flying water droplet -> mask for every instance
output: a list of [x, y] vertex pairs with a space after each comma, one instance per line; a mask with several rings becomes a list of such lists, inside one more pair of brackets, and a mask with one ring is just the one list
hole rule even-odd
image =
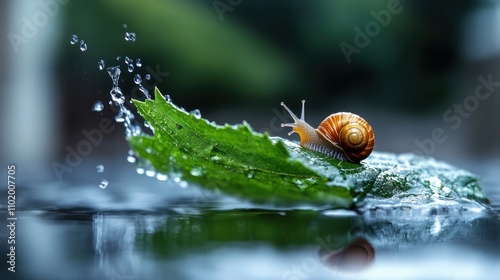
[[145, 95], [147, 99], [151, 99], [151, 97], [148, 90], [141, 84], [139, 86], [139, 90]]
[[126, 41], [128, 41], [135, 42], [136, 40], [136, 34], [132, 32], [125, 32], [125, 37], [124, 37]]
[[105, 67], [105, 63], [102, 59], [98, 61], [98, 66], [99, 70], [103, 70]]
[[127, 56], [126, 55], [124, 60], [125, 64], [129, 65], [129, 64], [133, 63], [133, 60]]
[[99, 112], [101, 112], [104, 108], [104, 107], [103, 103], [99, 100], [97, 101], [93, 104], [92, 111]]
[[150, 80], [151, 79], [151, 75], [150, 74], [146, 74], [145, 76], [146, 80]]
[[154, 170], [146, 170], [145, 173], [146, 176], [151, 177], [155, 177], [156, 173]]
[[108, 181], [104, 179], [102, 180], [101, 181], [99, 185], [100, 188], [103, 189], [107, 188], [108, 184]]
[[199, 109], [196, 109], [192, 111], [189, 113], [197, 119], [201, 119], [201, 113]]
[[142, 81], [142, 79], [140, 75], [138, 74], [137, 73], [134, 77], [134, 83], [136, 84], [140, 84]]
[[96, 166], [97, 172], [100, 173], [104, 172], [104, 166], [101, 164], [97, 165]]
[[141, 59], [137, 58], [139, 59], [136, 59], [136, 66], [138, 67], [142, 67], [142, 64]]
[[139, 174], [141, 174], [141, 175], [145, 173], [145, 169], [141, 167], [137, 167], [139, 168], [136, 168], [136, 172]]
[[128, 72], [130, 72], [130, 73], [134, 71], [134, 65], [133, 64], [129, 64], [127, 68]]
[[117, 56], [116, 59], [117, 61], [121, 60], [121, 56]]
[[164, 181], [168, 180], [168, 176], [166, 174], [158, 173], [156, 175], [156, 179], [160, 181]]
[[183, 180], [179, 182], [179, 186], [182, 188], [187, 188], [188, 185], [187, 181], [186, 181]]
[[175, 176], [173, 179], [173, 180], [175, 183], [179, 183], [181, 180], [182, 179], [178, 176]]
[[76, 35], [71, 35], [70, 39], [70, 43], [73, 45], [77, 43], [78, 41], [78, 36]]
[[127, 29], [128, 25], [127, 27], [127, 24], [123, 24], [123, 28], [126, 29]]
[[137, 160], [137, 159], [133, 150], [130, 149], [128, 152], [127, 161], [131, 163], [135, 163]]
[[87, 50], [87, 46], [85, 42], [83, 41], [85, 40], [81, 40], [80, 43], [80, 49], [82, 52]]

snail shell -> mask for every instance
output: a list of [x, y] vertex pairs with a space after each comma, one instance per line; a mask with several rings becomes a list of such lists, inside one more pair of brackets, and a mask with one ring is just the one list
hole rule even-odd
[[284, 123], [281, 127], [292, 127], [292, 131], [289, 135], [295, 132], [299, 134], [301, 146], [327, 155], [337, 159], [348, 160], [355, 163], [358, 163], [369, 156], [373, 149], [375, 142], [373, 130], [369, 124], [361, 117], [355, 114], [343, 112], [332, 114], [323, 120], [319, 125], [317, 129], [315, 129], [305, 122], [304, 111], [305, 102], [303, 99], [302, 104], [302, 110], [300, 120], [282, 101], [281, 105], [287, 110], [294, 120], [294, 123]]

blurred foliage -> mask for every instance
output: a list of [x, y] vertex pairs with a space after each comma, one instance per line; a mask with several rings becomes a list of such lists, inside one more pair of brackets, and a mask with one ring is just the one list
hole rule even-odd
[[[164, 91], [173, 91], [175, 98], [188, 106], [207, 108], [211, 105], [220, 107], [219, 101], [224, 100], [224, 106], [254, 106], [265, 100], [270, 104], [275, 104], [287, 94], [289, 98], [315, 100], [326, 106], [340, 102], [351, 102], [388, 108], [392, 110], [430, 110], [446, 101], [452, 92], [457, 72], [463, 64], [459, 56], [461, 24], [468, 11], [478, 2], [471, 1], [399, 1], [402, 12], [392, 15], [390, 23], [358, 54], [354, 54], [349, 65], [339, 47], [340, 42], [353, 43], [356, 25], [363, 29], [368, 22], [374, 20], [370, 12], [385, 9], [390, 1], [331, 1], [327, 0], [307, 1], [244, 1], [224, 13], [223, 21], [219, 17], [212, 1], [176, 1], [172, 0], [126, 1], [107, 0], [103, 1], [74, 1], [67, 5], [66, 21], [62, 39], [67, 40], [74, 33], [85, 39], [89, 46], [88, 52], [77, 56], [69, 48], [62, 48], [61, 57], [64, 71], [72, 64], [90, 70], [97, 69], [97, 60], [104, 59], [111, 65], [115, 57], [125, 55], [142, 58], [145, 64], [154, 67], [158, 64], [162, 70], [173, 74], [159, 86]], [[106, 89], [109, 82], [97, 71], [87, 71], [88, 80], [101, 84], [97, 88]], [[133, 43], [123, 41], [123, 23], [128, 25], [128, 31], [137, 33], [137, 41]]]

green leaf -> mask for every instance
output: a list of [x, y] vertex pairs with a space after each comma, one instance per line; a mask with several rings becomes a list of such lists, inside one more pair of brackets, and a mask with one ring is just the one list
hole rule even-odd
[[325, 205], [329, 207], [350, 207], [353, 202], [359, 201], [366, 197], [398, 200], [420, 203], [434, 199], [453, 198], [467, 198], [485, 202], [486, 199], [478, 183], [478, 177], [468, 172], [453, 167], [430, 158], [418, 157], [410, 154], [402, 155], [375, 152], [361, 164], [355, 164], [330, 158], [302, 148], [293, 142], [278, 138], [271, 138], [266, 134], [254, 133], [248, 124], [218, 126], [187, 112], [164, 99], [160, 92], [156, 88], [155, 99], [142, 102], [133, 100], [139, 112], [154, 130], [154, 136], [136, 136], [128, 138], [129, 144], [146, 163], [157, 171], [176, 176], [181, 176], [186, 180], [210, 189], [218, 190], [258, 202], [286, 205], [300, 205], [304, 204]]

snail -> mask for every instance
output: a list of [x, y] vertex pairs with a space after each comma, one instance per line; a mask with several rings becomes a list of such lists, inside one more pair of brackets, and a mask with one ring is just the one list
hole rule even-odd
[[321, 153], [340, 160], [348, 160], [355, 163], [358, 163], [369, 156], [373, 149], [375, 142], [373, 130], [369, 124], [362, 118], [358, 115], [346, 112], [341, 112], [332, 114], [323, 120], [316, 130], [306, 122], [304, 114], [305, 100], [302, 100], [302, 108], [300, 120], [282, 101], [281, 104], [291, 116], [295, 123], [282, 123], [281, 127], [291, 127], [292, 131], [287, 135], [290, 135], [295, 132], [299, 134], [300, 138], [300, 145], [305, 148]]

